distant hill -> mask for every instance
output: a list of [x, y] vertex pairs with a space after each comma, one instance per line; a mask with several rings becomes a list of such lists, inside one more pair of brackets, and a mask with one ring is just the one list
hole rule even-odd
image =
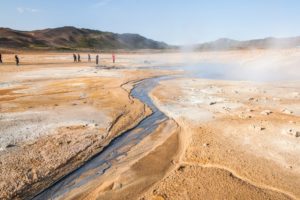
[[49, 29], [30, 31], [22, 31], [14, 30], [7, 28], [0, 28], [0, 48], [34, 50], [38, 50], [42, 49], [49, 50], [77, 50], [94, 49], [98, 50], [117, 49], [128, 49], [132, 50], [139, 49], [165, 49], [170, 47], [166, 43], [155, 41], [144, 37], [137, 34], [119, 34], [108, 32], [104, 32], [96, 30], [85, 29], [81, 29], [73, 27], [66, 26], [64, 27]]
[[252, 40], [244, 41], [239, 41], [226, 38], [224, 38], [211, 42], [203, 43], [196, 46], [196, 50], [204, 51], [217, 50], [229, 50], [250, 49], [262, 49], [283, 48], [291, 48], [300, 47], [300, 37], [282, 38], [273, 38], [269, 38]]

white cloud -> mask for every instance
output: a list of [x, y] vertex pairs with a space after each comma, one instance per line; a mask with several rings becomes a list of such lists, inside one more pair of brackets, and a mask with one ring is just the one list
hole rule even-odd
[[31, 13], [35, 13], [40, 11], [37, 9], [30, 8], [20, 7], [15, 8], [17, 9], [17, 13], [18, 11], [21, 15], [22, 14], [26, 12]]

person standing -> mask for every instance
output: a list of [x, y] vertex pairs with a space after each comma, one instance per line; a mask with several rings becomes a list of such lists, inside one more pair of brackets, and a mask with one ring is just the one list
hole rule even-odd
[[112, 53], [112, 60], [114, 64], [115, 62], [115, 53]]
[[91, 62], [91, 57], [89, 53], [88, 56], [88, 62]]
[[18, 55], [15, 55], [15, 59], [17, 67], [19, 64], [19, 59]]
[[78, 62], [81, 62], [80, 58], [80, 54], [78, 54], [77, 58]]
[[2, 54], [0, 52], [0, 64], [2, 64]]
[[74, 63], [75, 62], [77, 62], [77, 59], [76, 54], [73, 54]]
[[99, 55], [96, 55], [96, 65], [98, 65], [99, 61]]

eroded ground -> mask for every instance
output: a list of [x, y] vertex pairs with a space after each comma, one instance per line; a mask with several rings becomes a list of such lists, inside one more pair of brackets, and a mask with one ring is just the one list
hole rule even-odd
[[[0, 94], [0, 134], [0, 198], [25, 198], [48, 185], [63, 174], [67, 174], [104, 147], [114, 137], [136, 124], [151, 112], [143, 103], [129, 96], [129, 92], [136, 81], [155, 76], [174, 73], [174, 71], [162, 71], [155, 67], [168, 66], [191, 66], [192, 70], [199, 65], [201, 69], [198, 78], [178, 78], [162, 82], [151, 92], [151, 96], [158, 108], [169, 117], [151, 134], [134, 147], [103, 175], [64, 195], [61, 199], [300, 199], [299, 133], [300, 129], [300, 89], [299, 76], [300, 50], [296, 49], [289, 50], [214, 52], [207, 52], [183, 54], [178, 52], [160, 53], [125, 53], [117, 56], [117, 63], [113, 65], [109, 54], [100, 55], [100, 66], [85, 62], [86, 57], [82, 54], [82, 63], [72, 63], [70, 54], [25, 54], [20, 56], [23, 66], [18, 68], [13, 65], [13, 55], [9, 55], [8, 64], [0, 66], [1, 75]], [[213, 80], [203, 79], [204, 77], [217, 79], [250, 80], [263, 82]], [[217, 63], [208, 72], [202, 63]], [[25, 192], [27, 196], [17, 196]]]
[[182, 132], [184, 151], [181, 158], [178, 162], [178, 168], [169, 173], [162, 181], [158, 183], [145, 195], [146, 199], [235, 199], [298, 199], [300, 195], [299, 185], [300, 181], [300, 163], [298, 158], [300, 151], [300, 119], [299, 115], [300, 101], [300, 86], [299, 82], [265, 84], [261, 83], [220, 81], [193, 79], [182, 79], [162, 82], [153, 92], [152, 94], [159, 108], [177, 121], [184, 131]]
[[[134, 126], [145, 117], [151, 113], [150, 109], [138, 100], [130, 97], [129, 92], [133, 82], [149, 77], [158, 75], [154, 72], [146, 71], [140, 72], [136, 71], [114, 70], [100, 68], [91, 63], [69, 63], [63, 61], [59, 63], [54, 63], [41, 65], [34, 63], [25, 63], [19, 67], [9, 65], [1, 65], [0, 106], [0, 198], [28, 198], [43, 188], [47, 187], [55, 180], [75, 169], [105, 146], [115, 137], [126, 130]], [[36, 61], [32, 55], [26, 55], [27, 60], [30, 56], [32, 60]]]

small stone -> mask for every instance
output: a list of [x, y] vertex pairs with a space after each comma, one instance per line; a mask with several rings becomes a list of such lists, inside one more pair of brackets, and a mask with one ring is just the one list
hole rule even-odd
[[114, 190], [121, 189], [122, 188], [122, 184], [120, 183], [114, 183], [112, 189]]
[[13, 144], [9, 144], [5, 147], [8, 148], [15, 147], [17, 145]]
[[218, 102], [210, 102], [209, 105], [214, 105]]
[[185, 168], [185, 166], [179, 166], [177, 170], [183, 172]]
[[255, 125], [251, 125], [253, 126], [251, 127], [257, 131], [262, 131], [266, 129], [265, 127]]
[[287, 109], [283, 109], [282, 112], [282, 113], [287, 114], [293, 114], [293, 112]]
[[290, 128], [291, 129], [286, 129], [282, 130], [282, 133], [290, 135], [296, 137], [300, 137], [300, 131], [298, 131], [294, 129]]
[[265, 110], [260, 113], [260, 114], [264, 115], [268, 115], [272, 114], [272, 111], [268, 110]]
[[204, 142], [203, 147], [209, 147], [209, 143], [205, 143]]

